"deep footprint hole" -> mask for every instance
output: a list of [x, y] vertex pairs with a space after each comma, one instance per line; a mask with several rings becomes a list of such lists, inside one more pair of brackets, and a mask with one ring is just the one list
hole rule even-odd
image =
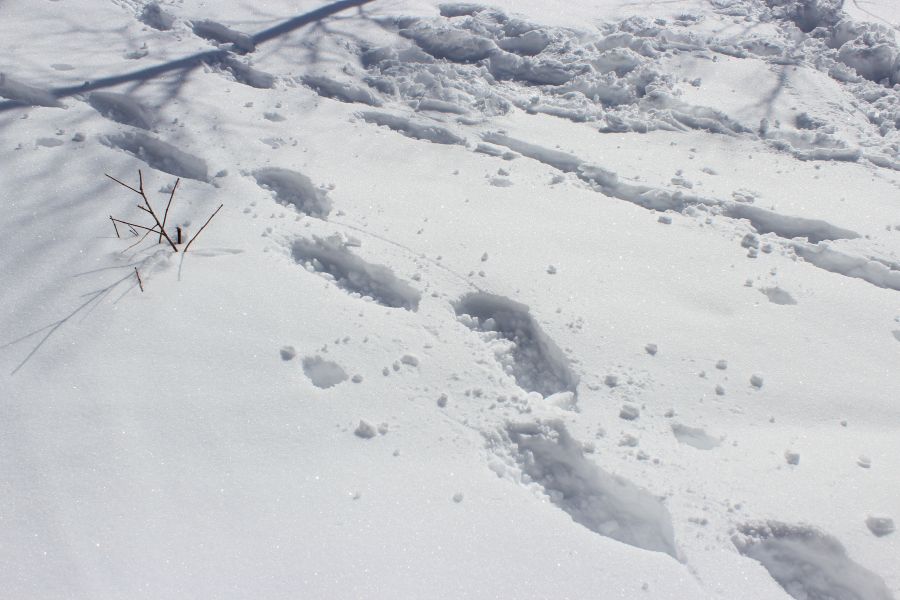
[[561, 392], [577, 393], [579, 378], [569, 367], [569, 362], [562, 351], [541, 329], [530, 314], [526, 305], [501, 296], [482, 292], [468, 294], [455, 303], [454, 308], [459, 319], [470, 328], [481, 333], [491, 342], [508, 345], [505, 349], [495, 347], [495, 352], [505, 371], [513, 377], [518, 385], [527, 392], [537, 392], [546, 397]]

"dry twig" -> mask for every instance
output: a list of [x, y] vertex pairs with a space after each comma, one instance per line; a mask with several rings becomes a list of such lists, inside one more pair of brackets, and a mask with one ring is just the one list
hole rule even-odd
[[[121, 237], [117, 224], [126, 225], [135, 237], [139, 236], [137, 229], [146, 231], [138, 241], [129, 246], [126, 251], [144, 241], [150, 233], [158, 233], [158, 244], [164, 239], [176, 253], [180, 251], [178, 247], [184, 241], [182, 237], [183, 232], [181, 227], [176, 227], [177, 235], [176, 234], [177, 244], [165, 229], [168, 219], [168, 214], [181, 179], [177, 178], [172, 188], [167, 202], [162, 221], [158, 217], [145, 192], [142, 170], [138, 170], [138, 186], [134, 187], [108, 174], [106, 176], [123, 187], [139, 195], [143, 199], [143, 204], [138, 204], [137, 208], [151, 216], [154, 222], [151, 226], [142, 225], [109, 216], [114, 226], [117, 236]], [[186, 252], [194, 241], [224, 205], [220, 205], [187, 243], [181, 251], [182, 253]]]
[[[165, 238], [175, 253], [178, 252], [178, 248], [165, 231], [146, 195], [144, 187], [142, 171], [138, 169], [139, 179], [139, 186], [137, 189], [115, 178], [108, 174], [106, 176], [126, 188], [140, 195], [144, 202], [145, 206], [140, 208], [151, 215], [159, 228], [161, 236]], [[149, 229], [144, 226], [143, 229]]]
[[186, 252], [192, 243], [199, 235], [202, 231], [209, 223], [212, 219], [219, 211], [224, 205], [220, 203], [220, 205], [207, 220], [201, 228], [197, 231], [184, 248], [184, 252]]

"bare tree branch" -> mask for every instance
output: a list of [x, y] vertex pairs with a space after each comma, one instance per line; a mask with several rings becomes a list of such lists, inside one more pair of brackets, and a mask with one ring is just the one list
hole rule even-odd
[[[168, 202], [164, 213], [164, 217], [162, 223], [162, 227], [164, 230], [166, 225], [168, 212], [181, 178], [177, 178], [175, 183], [170, 194]], [[162, 240], [162, 234], [160, 234], [159, 242], [163, 241]], [[179, 234], [179, 243], [181, 242]]]
[[141, 194], [141, 192], [116, 178], [108, 174], [105, 174], [105, 176], [111, 179], [122, 186], [138, 194]]
[[221, 204], [212, 214], [207, 220], [194, 235], [187, 244], [182, 252], [186, 253], [188, 249], [193, 242], [199, 235], [212, 219], [221, 209], [225, 205]]
[[113, 221], [127, 225], [133, 228], [143, 229], [148, 231], [153, 232], [157, 231], [156, 226], [150, 227], [150, 228], [140, 225], [132, 223], [119, 219], [113, 218]]
[[[137, 189], [115, 178], [108, 174], [104, 174], [109, 178], [132, 191], [140, 195], [144, 202], [144, 206], [137, 206], [152, 216], [159, 230], [161, 237], [165, 239], [169, 244], [174, 252], [178, 252], [178, 248], [166, 232], [162, 224], [155, 213], [149, 200], [146, 195], [144, 188], [144, 183], [142, 171], [138, 169], [139, 181], [139, 185]], [[143, 229], [148, 228], [139, 226]]]

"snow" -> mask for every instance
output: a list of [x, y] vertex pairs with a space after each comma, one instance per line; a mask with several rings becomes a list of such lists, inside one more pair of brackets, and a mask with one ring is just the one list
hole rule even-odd
[[[883, 600], [900, 597], [900, 553], [894, 521], [900, 512], [900, 368], [900, 219], [896, 208], [900, 181], [900, 12], [890, 0], [679, 0], [672, 2], [503, 0], [474, 4], [425, 0], [220, 2], [160, 0], [18, 2], [0, 7], [5, 52], [0, 57], [0, 189], [4, 190], [0, 274], [0, 596], [12, 598], [670, 598]], [[149, 221], [132, 194], [103, 175], [133, 183], [140, 169], [152, 207], [191, 236], [224, 203], [186, 254], [109, 222], [109, 215], [137, 224]]]

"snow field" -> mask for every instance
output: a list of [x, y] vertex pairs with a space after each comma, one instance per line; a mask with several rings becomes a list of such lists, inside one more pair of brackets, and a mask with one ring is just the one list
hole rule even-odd
[[[1, 70], [0, 96], [32, 107], [1, 106], [3, 189], [15, 190], [0, 223], [16, 236], [2, 255], [7, 311], [0, 317], [4, 436], [0, 436], [2, 538], [0, 588], [12, 597], [415, 597], [892, 598], [900, 588], [896, 558], [898, 333], [897, 100], [886, 65], [897, 49], [887, 25], [855, 25], [828, 4], [729, 0], [636, 8], [616, 1], [581, 7], [376, 3], [268, 43], [252, 35], [305, 8], [276, 2], [264, 9], [223, 3], [214, 16], [200, 0], [152, 4], [124, 1], [41, 18], [43, 35], [19, 36]], [[172, 221], [196, 227], [218, 201], [227, 207], [186, 257], [149, 245], [124, 252], [105, 215], [140, 215], [102, 172], [129, 179], [143, 168], [154, 202], [162, 203], [176, 176], [184, 177]], [[160, 77], [71, 94], [58, 88], [195, 53], [213, 51], [215, 58]], [[147, 288], [141, 294], [131, 274], [137, 266]]]

